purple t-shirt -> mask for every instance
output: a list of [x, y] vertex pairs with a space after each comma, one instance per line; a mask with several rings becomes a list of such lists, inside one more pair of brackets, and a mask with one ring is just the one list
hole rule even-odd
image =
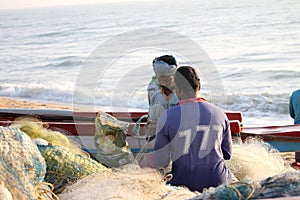
[[159, 167], [166, 167], [172, 160], [172, 171], [173, 177], [170, 183], [171, 185], [188, 187], [192, 191], [197, 191], [202, 192], [203, 188], [215, 187], [221, 184], [230, 182], [232, 178], [229, 170], [225, 165], [224, 160], [230, 160], [232, 152], [232, 141], [229, 122], [224, 112], [213, 104], [206, 102], [201, 99], [191, 99], [184, 103], [176, 106], [166, 111], [158, 120], [157, 127], [154, 151], [155, 164]]

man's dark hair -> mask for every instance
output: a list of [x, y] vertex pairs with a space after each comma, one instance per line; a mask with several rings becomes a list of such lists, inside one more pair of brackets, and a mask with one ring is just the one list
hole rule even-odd
[[[177, 66], [177, 63], [175, 57], [171, 55], [164, 55], [157, 58], [157, 59], [162, 61], [170, 65], [174, 65]], [[153, 62], [154, 64], [154, 59]]]
[[189, 66], [182, 66], [178, 68], [175, 74], [175, 78], [174, 79], [176, 87], [183, 90], [189, 90], [193, 89], [194, 92], [197, 92], [201, 87], [199, 76], [195, 69], [193, 67]]

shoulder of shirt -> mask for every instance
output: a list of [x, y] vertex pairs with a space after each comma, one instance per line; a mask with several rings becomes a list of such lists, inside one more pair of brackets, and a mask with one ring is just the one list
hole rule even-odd
[[[202, 104], [207, 107], [211, 108], [215, 110], [225, 114], [224, 110], [218, 106], [210, 102], [206, 101], [201, 101], [203, 102], [199, 102], [197, 103]], [[182, 105], [186, 105], [184, 104], [179, 104]]]
[[160, 90], [158, 90], [153, 93], [153, 97], [159, 95], [160, 94]]
[[200, 102], [210, 106], [212, 108], [220, 113], [224, 114], [225, 116], [225, 113], [224, 109], [223, 109], [220, 107], [212, 103], [206, 101], [204, 102]]
[[156, 91], [155, 91], [151, 97], [150, 101], [151, 103], [151, 105], [156, 104], [156, 102], [160, 95], [162, 95], [160, 91], [160, 90]]
[[300, 97], [300, 89], [298, 90], [296, 90], [291, 93], [290, 98], [293, 99], [298, 97], [299, 95]]

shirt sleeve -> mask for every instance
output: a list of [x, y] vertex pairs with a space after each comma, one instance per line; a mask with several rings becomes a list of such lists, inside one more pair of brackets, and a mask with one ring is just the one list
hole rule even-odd
[[166, 120], [166, 116], [167, 116], [165, 112], [159, 119], [157, 124], [155, 141], [154, 150], [154, 157], [155, 163], [157, 168], [164, 168], [168, 166], [170, 162], [170, 149], [171, 144], [170, 143], [170, 139], [168, 135], [168, 132]]
[[147, 87], [148, 101], [149, 105], [151, 105], [151, 98], [155, 92], [159, 91], [160, 89], [160, 87], [158, 81], [156, 77], [152, 77], [152, 79], [148, 85]]
[[156, 93], [152, 95], [150, 102], [148, 115], [150, 120], [153, 121], [157, 121], [160, 116], [166, 109], [164, 106], [164, 104], [165, 104], [161, 98], [160, 93], [160, 91], [157, 91]]
[[293, 106], [293, 95], [291, 95], [289, 104], [289, 108], [290, 116], [294, 119], [295, 118], [295, 114]]
[[230, 160], [232, 155], [232, 138], [230, 128], [229, 121], [227, 120], [226, 119], [225, 124], [223, 135], [224, 137], [223, 139], [221, 148], [222, 148], [223, 155], [225, 160]]

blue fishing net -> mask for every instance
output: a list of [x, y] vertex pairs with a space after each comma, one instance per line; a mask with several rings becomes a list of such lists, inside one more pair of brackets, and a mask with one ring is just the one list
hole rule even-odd
[[215, 188], [210, 188], [207, 190], [205, 190], [200, 194], [189, 200], [213, 200], [211, 199], [220, 200], [235, 200], [258, 199], [265, 199], [281, 197], [294, 196], [300, 196], [300, 171], [291, 170], [287, 172], [280, 174], [264, 179], [260, 181], [249, 180], [246, 182], [239, 182], [228, 184], [224, 184], [219, 186]]
[[11, 193], [14, 199], [36, 199], [36, 195], [35, 186], [44, 180], [44, 178], [46, 171], [46, 164], [44, 159], [41, 155], [36, 145], [32, 142], [30, 137], [20, 130], [16, 128], [6, 127], [0, 127], [0, 152], [1, 156], [0, 169], [0, 179], [4, 184], [4, 185]]

